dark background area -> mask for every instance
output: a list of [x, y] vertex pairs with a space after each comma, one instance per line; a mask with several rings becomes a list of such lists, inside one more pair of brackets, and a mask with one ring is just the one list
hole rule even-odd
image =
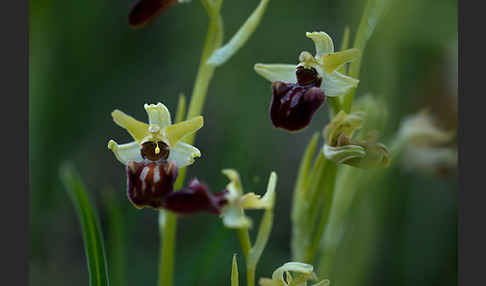
[[[98, 209], [107, 239], [107, 208], [103, 194], [111, 188], [122, 209], [126, 238], [126, 285], [156, 285], [159, 244], [156, 211], [134, 209], [125, 197], [125, 179], [123, 167], [106, 147], [109, 138], [124, 143], [130, 140], [129, 135], [113, 123], [110, 114], [116, 107], [141, 120], [147, 120], [142, 104], [162, 101], [174, 113], [180, 92], [190, 96], [206, 31], [207, 17], [198, 0], [171, 8], [148, 27], [136, 31], [127, 26], [127, 15], [133, 1], [78, 1], [30, 0], [29, 143], [30, 173], [30, 241], [29, 273], [30, 285], [87, 285], [88, 277], [79, 224], [73, 208], [58, 178], [59, 164], [65, 160], [74, 161], [83, 178]], [[274, 269], [290, 259], [290, 211], [293, 187], [300, 158], [313, 132], [322, 130], [329, 118], [327, 105], [319, 110], [308, 128], [295, 135], [273, 128], [268, 117], [271, 85], [253, 71], [253, 63], [296, 63], [301, 50], [313, 51], [313, 42], [305, 37], [305, 31], [326, 31], [339, 47], [345, 25], [349, 25], [353, 36], [360, 19], [365, 1], [272, 0], [261, 24], [245, 46], [226, 64], [216, 70], [204, 109], [205, 125], [198, 133], [196, 144], [203, 154], [190, 169], [189, 177], [196, 176], [209, 184], [212, 191], [220, 191], [228, 183], [219, 170], [226, 168], [238, 168], [247, 192], [263, 193], [271, 170], [279, 174], [274, 229], [258, 267], [257, 277], [269, 277]], [[378, 186], [367, 186], [369, 191], [353, 204], [348, 223], [357, 225], [371, 208], [375, 233], [364, 276], [353, 282], [353, 275], [364, 271], [356, 268], [354, 250], [363, 247], [359, 232], [346, 235], [338, 254], [331, 281], [335, 285], [457, 285], [457, 178], [425, 175], [415, 170], [405, 170], [397, 163]], [[383, 138], [391, 138], [404, 116], [426, 107], [441, 116], [441, 123], [455, 129], [454, 99], [457, 95], [457, 2], [452, 0], [394, 1], [387, 14], [378, 25], [364, 53], [358, 96], [370, 92], [387, 103], [390, 112]], [[179, 220], [176, 261], [176, 285], [229, 285], [232, 254], [240, 251], [235, 233], [224, 228], [218, 218], [210, 215], [196, 215]], [[222, 9], [226, 41], [257, 5], [258, 1], [226, 1]], [[253, 212], [255, 222], [260, 217], [258, 212]]]

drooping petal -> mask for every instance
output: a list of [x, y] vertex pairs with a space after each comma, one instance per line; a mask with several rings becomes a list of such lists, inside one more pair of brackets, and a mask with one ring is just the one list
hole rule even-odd
[[120, 145], [115, 142], [114, 140], [110, 140], [108, 143], [108, 147], [115, 155], [118, 160], [122, 163], [126, 165], [128, 161], [132, 160], [138, 162], [143, 160], [143, 159], [140, 152], [141, 148], [139, 144], [135, 141], [134, 141], [130, 143]]
[[314, 41], [316, 52], [316, 58], [319, 58], [326, 54], [335, 52], [334, 51], [334, 47], [333, 42], [331, 38], [327, 33], [323, 32], [308, 32], [307, 31], [306, 36]]
[[296, 65], [282, 64], [261, 64], [259, 63], [254, 65], [254, 68], [257, 74], [270, 81], [270, 82], [281, 81], [287, 82], [289, 83], [293, 83], [297, 82], [296, 73]]
[[323, 147], [323, 152], [325, 157], [329, 160], [333, 161], [337, 164], [341, 164], [345, 163], [350, 160], [357, 159], [361, 159], [366, 157], [367, 153], [364, 147], [356, 145], [348, 145], [337, 147], [333, 147], [326, 144]]
[[163, 132], [167, 138], [170, 146], [174, 146], [182, 139], [186, 136], [191, 134], [195, 132], [200, 129], [204, 125], [204, 121], [202, 116], [198, 116], [188, 120], [165, 127], [164, 132]]
[[354, 48], [346, 50], [338, 52], [326, 54], [322, 56], [323, 69], [327, 74], [331, 74], [343, 65], [356, 59], [360, 56], [360, 52], [358, 49]]
[[170, 149], [170, 153], [168, 159], [167, 159], [169, 162], [174, 161], [176, 162], [178, 167], [181, 168], [185, 167], [192, 164], [194, 162], [194, 158], [202, 156], [199, 150], [195, 147], [186, 143], [182, 142], [178, 142], [175, 146]]
[[149, 120], [150, 127], [155, 125], [162, 129], [171, 124], [171, 116], [169, 111], [166, 106], [159, 102], [160, 103], [154, 104], [145, 104], [144, 107], [147, 113]]
[[321, 87], [324, 91], [325, 95], [331, 97], [335, 97], [340, 96], [345, 94], [358, 85], [359, 80], [350, 77], [342, 74], [336, 71], [331, 74], [323, 75], [323, 82]]
[[149, 125], [145, 123], [139, 121], [119, 110], [114, 110], [111, 114], [115, 123], [121, 127], [127, 130], [134, 139], [139, 143], [143, 140], [143, 138], [149, 135], [148, 129]]

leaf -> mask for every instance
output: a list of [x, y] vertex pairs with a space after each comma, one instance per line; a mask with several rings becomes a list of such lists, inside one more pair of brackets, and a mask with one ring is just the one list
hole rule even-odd
[[64, 163], [60, 169], [60, 177], [73, 204], [77, 212], [82, 228], [82, 233], [91, 286], [109, 286], [109, 280], [102, 233], [98, 217], [96, 212], [88, 197], [86, 190], [79, 175], [69, 163]]
[[238, 270], [237, 262], [236, 258], [236, 254], [234, 254], [233, 257], [232, 264], [231, 281], [231, 286], [237, 286], [239, 285]]
[[208, 60], [208, 64], [214, 66], [219, 66], [226, 62], [230, 58], [243, 46], [258, 26], [270, 0], [261, 0], [260, 4], [257, 7], [245, 22], [235, 34], [228, 43], [214, 52]]

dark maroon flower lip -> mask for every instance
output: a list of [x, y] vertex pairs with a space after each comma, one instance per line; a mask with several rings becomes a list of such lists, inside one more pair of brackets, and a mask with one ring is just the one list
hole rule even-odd
[[138, 0], [132, 8], [129, 14], [129, 25], [134, 28], [140, 28], [144, 26], [152, 21], [163, 12], [174, 5], [178, 3], [178, 0]]
[[153, 161], [147, 160], [140, 161], [142, 162], [129, 161], [126, 166], [127, 182], [127, 195], [130, 202], [137, 208], [150, 207], [156, 209], [161, 209], [164, 198], [173, 191], [175, 181], [178, 175], [178, 169], [175, 162], [168, 162], [164, 160]]
[[219, 215], [223, 206], [228, 203], [225, 197], [226, 191], [213, 194], [214, 193], [209, 192], [207, 185], [199, 182], [197, 178], [193, 178], [186, 188], [173, 192], [166, 196], [163, 202], [163, 207], [166, 209], [179, 214], [192, 214], [198, 212], [207, 212]]

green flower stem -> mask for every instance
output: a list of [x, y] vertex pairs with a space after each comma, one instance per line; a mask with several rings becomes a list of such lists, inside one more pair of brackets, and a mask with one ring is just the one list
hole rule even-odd
[[252, 249], [248, 228], [240, 228], [236, 230], [237, 234], [243, 254], [245, 258], [247, 271], [246, 270], [247, 276], [247, 285], [250, 286], [254, 286], [255, 280], [255, 267], [252, 267], [249, 262], [251, 247]]
[[[221, 5], [221, 0], [219, 3], [218, 7], [212, 8], [203, 0], [203, 5], [206, 9], [210, 18], [206, 38], [193, 92], [189, 106], [187, 119], [200, 115], [202, 111], [203, 106], [207, 93], [208, 87], [213, 75], [215, 68], [206, 64], [207, 58], [211, 55], [213, 51], [221, 46], [222, 42], [222, 20], [219, 13]], [[161, 211], [159, 216], [166, 216], [162, 219], [166, 222], [160, 226], [161, 240], [161, 247], [159, 269], [159, 286], [172, 286], [174, 273], [174, 260], [177, 220], [177, 216], [171, 212]], [[186, 173], [186, 168], [181, 169], [174, 188], [176, 190], [180, 189], [183, 185]], [[186, 137], [183, 141], [189, 144], [193, 143], [195, 139], [195, 134]], [[183, 118], [183, 116], [176, 115], [177, 118]], [[182, 107], [178, 110], [185, 110]], [[185, 102], [184, 98], [181, 102]]]
[[236, 230], [238, 238], [240, 242], [240, 245], [246, 261], [248, 260], [250, 251], [252, 246], [251, 245], [250, 237], [249, 235], [248, 228], [240, 228]]

